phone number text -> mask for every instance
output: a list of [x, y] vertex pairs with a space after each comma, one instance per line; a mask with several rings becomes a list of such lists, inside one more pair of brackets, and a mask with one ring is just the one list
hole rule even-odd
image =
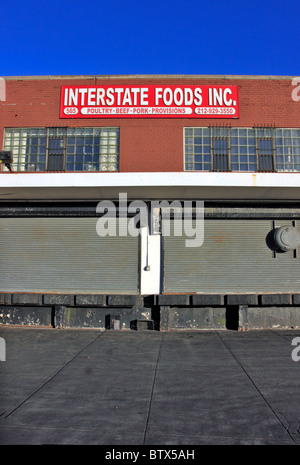
[[236, 112], [235, 108], [229, 107], [213, 107], [215, 108], [209, 107], [199, 107], [194, 110], [196, 114], [218, 114], [225, 115], [227, 114], [234, 115]]

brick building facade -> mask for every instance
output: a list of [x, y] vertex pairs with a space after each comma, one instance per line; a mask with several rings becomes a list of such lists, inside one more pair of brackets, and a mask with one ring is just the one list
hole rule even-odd
[[[178, 329], [296, 327], [300, 326], [300, 250], [299, 229], [300, 145], [299, 102], [293, 97], [292, 77], [241, 76], [52, 76], [48, 77], [5, 77], [5, 98], [0, 103], [0, 135], [2, 150], [12, 152], [13, 162], [9, 168], [2, 164], [0, 188], [1, 200], [0, 281], [1, 323], [120, 329], [149, 328], [164, 330]], [[204, 215], [204, 240], [202, 245], [186, 247], [187, 231], [175, 232], [178, 221], [184, 219], [184, 215], [164, 207], [163, 201], [188, 205], [191, 230], [196, 234], [198, 205]], [[100, 236], [96, 225], [104, 226], [105, 205], [114, 207], [116, 235]], [[135, 227], [136, 234], [122, 234], [121, 226], [125, 209], [127, 217], [126, 232]], [[142, 202], [147, 215], [138, 217], [135, 202]], [[169, 235], [163, 234], [165, 221], [170, 223]]]

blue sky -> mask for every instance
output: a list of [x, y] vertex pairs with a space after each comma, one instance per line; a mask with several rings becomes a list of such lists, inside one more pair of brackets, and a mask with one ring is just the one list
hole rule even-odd
[[161, 74], [206, 74], [279, 75], [300, 76], [300, 71], [300, 4], [298, 0], [250, 0], [212, 0], [208, 1], [194, 0], [133, 0], [84, 0], [38, 0], [2, 0], [0, 8], [1, 16], [0, 41], [1, 51], [1, 76], [34, 75], [80, 75]]

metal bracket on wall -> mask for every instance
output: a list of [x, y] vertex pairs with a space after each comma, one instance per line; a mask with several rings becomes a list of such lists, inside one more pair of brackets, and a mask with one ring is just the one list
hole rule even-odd
[[[276, 222], [274, 219], [272, 222], [272, 228], [273, 232], [275, 231], [276, 227]], [[276, 258], [276, 256], [275, 243], [272, 251], [272, 254], [273, 258]]]
[[[293, 254], [294, 258], [299, 258], [300, 256], [300, 243], [299, 245], [295, 250], [294, 248]], [[295, 228], [299, 229], [296, 227], [298, 226], [297, 224], [297, 220], [292, 220], [292, 224]]]

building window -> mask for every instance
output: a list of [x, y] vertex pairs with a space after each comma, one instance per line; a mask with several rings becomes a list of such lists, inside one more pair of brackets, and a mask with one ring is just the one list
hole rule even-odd
[[210, 132], [209, 128], [185, 128], [185, 170], [207, 171], [211, 169], [211, 143]]
[[65, 136], [49, 136], [48, 144], [47, 171], [63, 171], [65, 166]]
[[300, 129], [250, 128], [211, 127], [209, 128], [184, 128], [185, 169], [187, 171], [300, 171]]
[[14, 162], [12, 166], [14, 171], [118, 171], [119, 157], [119, 128], [13, 128], [11, 129], [5, 129], [4, 138], [3, 150], [12, 150]]
[[212, 156], [213, 164], [213, 171], [228, 171], [229, 169], [229, 147], [228, 138], [224, 137], [216, 137], [212, 139], [212, 144], [213, 158]]
[[256, 171], [257, 160], [256, 147], [256, 141], [255, 130], [252, 128], [231, 128], [230, 133], [231, 155], [231, 171]]
[[275, 136], [276, 165], [277, 171], [300, 171], [300, 129], [276, 129]]
[[274, 171], [275, 169], [274, 157], [273, 140], [272, 138], [258, 138], [257, 141], [258, 166], [258, 171]]

